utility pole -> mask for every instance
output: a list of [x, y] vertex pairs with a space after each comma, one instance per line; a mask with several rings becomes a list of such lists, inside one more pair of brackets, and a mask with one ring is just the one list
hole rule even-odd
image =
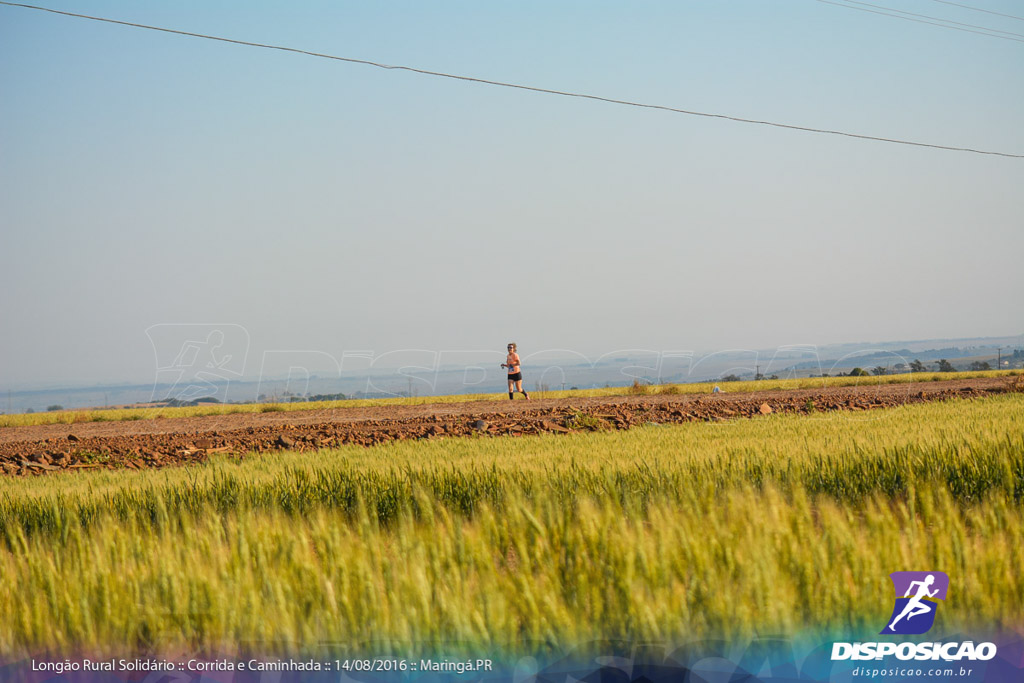
[[1001, 369], [1001, 347], [997, 347], [997, 370]]

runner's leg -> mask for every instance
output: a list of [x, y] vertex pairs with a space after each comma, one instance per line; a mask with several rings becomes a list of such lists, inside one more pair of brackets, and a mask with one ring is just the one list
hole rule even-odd
[[899, 621], [911, 611], [913, 607], [912, 604], [907, 604], [901, 612], [892, 622], [889, 626], [889, 630], [894, 630], [895, 624]]
[[926, 603], [921, 603], [913, 610], [908, 614], [907, 618], [908, 620], [914, 616], [915, 616], [927, 613], [931, 611], [931, 609]]
[[520, 380], [515, 383], [517, 391], [521, 392], [528, 401], [529, 397], [527, 393], [522, 387], [522, 380]]

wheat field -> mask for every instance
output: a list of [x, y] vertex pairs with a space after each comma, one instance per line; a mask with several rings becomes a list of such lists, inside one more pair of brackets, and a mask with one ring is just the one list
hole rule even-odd
[[302, 652], [430, 654], [435, 651], [516, 654], [556, 651], [606, 639], [661, 641], [700, 636], [743, 637], [758, 633], [876, 634], [891, 610], [890, 571], [935, 568], [951, 575], [951, 592], [935, 623], [941, 631], [1024, 627], [1024, 394], [873, 410], [869, 419], [834, 414], [647, 427], [610, 433], [458, 439], [213, 460], [202, 466], [145, 471], [80, 472], [24, 479], [0, 478], [0, 581], [14, 598], [0, 602], [0, 650], [12, 655], [88, 653]]

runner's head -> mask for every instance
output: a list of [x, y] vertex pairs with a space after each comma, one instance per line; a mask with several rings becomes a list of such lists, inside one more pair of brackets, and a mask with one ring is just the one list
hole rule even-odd
[[515, 343], [509, 343], [507, 346], [508, 351], [511, 353], [511, 352], [515, 352], [517, 349], [517, 347]]

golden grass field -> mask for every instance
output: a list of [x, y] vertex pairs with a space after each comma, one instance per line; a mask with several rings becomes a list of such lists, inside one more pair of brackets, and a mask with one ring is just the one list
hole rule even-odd
[[485, 652], [511, 655], [569, 648], [600, 639], [655, 640], [764, 634], [877, 634], [892, 609], [890, 571], [940, 569], [951, 576], [950, 595], [935, 621], [938, 634], [965, 629], [1021, 629], [1024, 618], [1024, 393], [986, 398], [914, 405], [862, 414], [774, 415], [756, 420], [643, 427], [627, 431], [520, 438], [462, 438], [210, 460], [206, 465], [158, 470], [63, 473], [44, 477], [0, 478], [0, 584], [13, 599], [0, 600], [0, 650], [11, 655], [148, 652], [382, 653]]

